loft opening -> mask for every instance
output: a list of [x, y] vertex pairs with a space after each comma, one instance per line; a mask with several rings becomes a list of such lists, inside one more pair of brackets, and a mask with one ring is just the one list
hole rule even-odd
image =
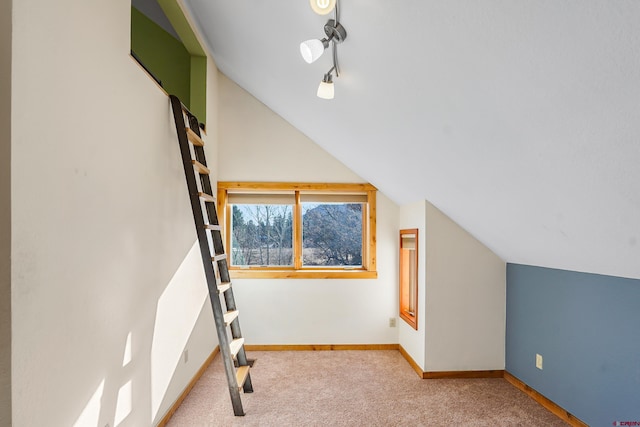
[[166, 93], [178, 96], [183, 104], [196, 116], [201, 123], [206, 123], [206, 86], [207, 58], [180, 6], [175, 0], [131, 0], [131, 55], [163, 89]]

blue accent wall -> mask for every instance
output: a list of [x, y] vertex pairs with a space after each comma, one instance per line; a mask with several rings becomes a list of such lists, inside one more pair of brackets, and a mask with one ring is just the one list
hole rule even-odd
[[[506, 370], [531, 387], [591, 426], [613, 426], [615, 422], [640, 421], [640, 280], [629, 279], [514, 264], [507, 264]], [[535, 353], [543, 355], [543, 371], [535, 367]]]

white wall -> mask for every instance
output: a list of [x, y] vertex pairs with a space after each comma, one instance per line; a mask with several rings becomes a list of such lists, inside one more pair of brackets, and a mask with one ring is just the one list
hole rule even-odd
[[424, 200], [401, 206], [399, 224], [401, 229], [419, 228], [418, 305], [418, 330], [413, 329], [403, 321], [399, 322], [399, 343], [425, 372], [504, 369], [506, 290], [506, 266], [504, 262], [430, 203]]
[[221, 181], [261, 181], [336, 182], [361, 183], [365, 181], [263, 104], [226, 77], [220, 73], [220, 95], [219, 154], [220, 158], [219, 171]]
[[0, 6], [0, 425], [5, 426], [11, 425], [11, 265], [10, 261], [11, 251], [11, 108], [11, 67], [12, 21], [11, 17], [12, 1], [1, 1]]
[[427, 235], [426, 306], [425, 366], [427, 371], [488, 370], [502, 370], [505, 364], [506, 263], [431, 204], [427, 202]]
[[[190, 284], [175, 277], [202, 278], [201, 266], [188, 256], [196, 238], [168, 99], [130, 57], [130, 1], [105, 2], [25, 0], [14, 3], [12, 129], [22, 130], [12, 134], [12, 198], [13, 424], [17, 426], [55, 425], [134, 426], [150, 425], [172, 400], [187, 383], [216, 343], [214, 339], [192, 339], [202, 331], [204, 301], [199, 294], [177, 293], [188, 297], [177, 313], [163, 303], [163, 295]], [[192, 319], [179, 330], [159, 327], [165, 317]], [[179, 362], [185, 344], [195, 346], [190, 349], [190, 369], [171, 367]], [[151, 359], [163, 364], [169, 382], [154, 375]], [[153, 351], [163, 345], [171, 351], [159, 358]], [[215, 82], [208, 90], [215, 92]]]
[[[377, 279], [310, 279], [304, 280], [282, 279], [234, 279], [234, 291], [241, 315], [241, 327], [248, 344], [296, 344], [397, 343], [398, 329], [389, 327], [389, 318], [397, 316], [397, 206], [379, 192], [377, 202]], [[219, 179], [223, 181], [359, 182], [363, 180], [262, 104], [227, 78], [220, 75]]]
[[[425, 368], [425, 306], [426, 284], [425, 274], [426, 268], [426, 241], [427, 237], [425, 233], [426, 215], [426, 201], [420, 201], [411, 204], [400, 206], [399, 229], [409, 229], [418, 228], [418, 297], [417, 301], [418, 309], [418, 329], [416, 330], [407, 324], [403, 319], [399, 318], [399, 343], [424, 372]], [[399, 258], [399, 231], [398, 231], [396, 247], [396, 258]]]

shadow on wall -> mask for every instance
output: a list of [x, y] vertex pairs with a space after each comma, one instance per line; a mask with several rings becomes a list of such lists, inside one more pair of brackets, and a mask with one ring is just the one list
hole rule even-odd
[[[176, 372], [183, 356], [185, 347], [208, 301], [208, 293], [198, 247], [196, 242], [181, 263], [158, 300], [150, 354], [150, 378], [138, 371], [143, 354], [136, 355], [136, 343], [134, 334], [130, 331], [124, 341], [121, 367], [123, 374], [117, 376], [124, 379], [123, 384], [110, 384], [110, 380], [107, 376], [99, 382], [74, 424], [75, 427], [110, 425], [116, 427], [124, 423], [133, 411], [136, 389], [142, 385], [134, 383], [134, 378], [147, 378], [150, 382], [147, 389], [151, 396], [151, 410], [149, 425], [167, 410], [160, 412], [164, 405], [170, 405], [177, 396], [167, 396], [172, 380], [177, 378]], [[116, 407], [103, 403], [114, 399], [108, 399], [110, 393], [116, 393], [117, 389]], [[179, 384], [179, 394], [193, 374], [188, 374], [184, 384]]]
[[151, 379], [152, 421], [156, 418], [174, 373], [183, 354], [184, 349], [199, 317], [203, 304], [208, 301], [208, 292], [197, 241], [192, 247], [158, 301], [151, 351]]

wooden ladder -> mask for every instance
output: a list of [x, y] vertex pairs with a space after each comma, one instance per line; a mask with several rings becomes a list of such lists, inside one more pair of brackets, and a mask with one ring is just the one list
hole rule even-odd
[[[200, 135], [199, 121], [181, 102], [175, 95], [170, 97], [195, 225], [213, 312], [220, 350], [228, 383], [233, 410], [236, 416], [244, 416], [240, 392], [242, 388], [246, 394], [253, 391], [245, 349], [229, 274], [228, 265], [214, 198], [204, 151], [204, 143]], [[226, 309], [223, 310], [220, 294], [222, 294]], [[239, 367], [235, 368], [234, 359]], [[229, 328], [231, 339], [228, 333]]]

